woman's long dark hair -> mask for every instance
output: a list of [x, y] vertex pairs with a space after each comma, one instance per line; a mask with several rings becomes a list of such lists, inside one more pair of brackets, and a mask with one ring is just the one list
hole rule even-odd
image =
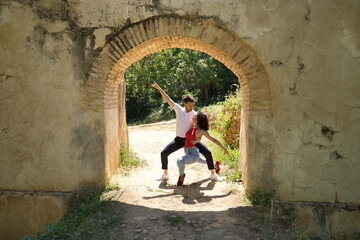
[[209, 125], [207, 115], [200, 111], [198, 111], [197, 114], [197, 123], [198, 127], [206, 131], [209, 129]]

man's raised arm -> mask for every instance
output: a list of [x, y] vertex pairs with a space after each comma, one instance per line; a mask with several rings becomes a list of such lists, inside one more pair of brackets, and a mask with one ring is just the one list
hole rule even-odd
[[170, 106], [170, 107], [174, 109], [174, 104], [175, 104], [173, 100], [160, 88], [158, 84], [154, 81], [154, 84], [152, 84], [153, 87], [159, 90], [161, 94], [164, 99]]

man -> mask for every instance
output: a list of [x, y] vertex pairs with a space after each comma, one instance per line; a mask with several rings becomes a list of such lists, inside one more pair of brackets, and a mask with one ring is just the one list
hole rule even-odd
[[[154, 81], [153, 87], [159, 90], [161, 94], [164, 99], [176, 113], [176, 137], [162, 150], [161, 155], [161, 159], [163, 172], [161, 176], [156, 181], [165, 181], [169, 179], [168, 170], [168, 156], [172, 153], [184, 147], [185, 141], [185, 136], [187, 131], [191, 128], [193, 123], [192, 120], [193, 116], [197, 114], [193, 109], [195, 103], [195, 99], [189, 94], [185, 95], [183, 99], [184, 101], [184, 107], [182, 107], [176, 103], [160, 88], [158, 84]], [[211, 152], [203, 143], [199, 142], [195, 144], [199, 150], [201, 154], [205, 156], [209, 170], [215, 169]], [[211, 179], [215, 181], [223, 181], [215, 172]]]

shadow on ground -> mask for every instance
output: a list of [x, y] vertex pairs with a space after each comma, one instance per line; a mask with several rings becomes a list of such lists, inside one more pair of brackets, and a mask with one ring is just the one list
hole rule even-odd
[[[220, 198], [228, 196], [232, 193], [230, 192], [226, 194], [216, 195], [205, 195], [204, 191], [208, 191], [213, 190], [216, 183], [209, 179], [205, 179], [200, 181], [193, 183], [189, 185], [178, 186], [174, 185], [169, 185], [165, 182], [161, 182], [159, 185], [159, 189], [174, 190], [173, 193], [165, 194], [161, 194], [153, 196], [145, 196], [142, 198], [147, 199], [162, 198], [172, 196], [182, 196], [183, 198], [182, 203], [187, 204], [192, 204], [209, 202], [215, 198]], [[206, 186], [202, 188], [201, 184], [208, 182]]]
[[[270, 221], [268, 210], [259, 211], [255, 206], [243, 206], [229, 209], [225, 211], [213, 211], [210, 209], [207, 211], [171, 211], [129, 204], [116, 201], [111, 201], [104, 211], [96, 213], [87, 218], [78, 231], [78, 239], [140, 239], [144, 240], [161, 239], [243, 239], [291, 239], [298, 234], [298, 230], [291, 226], [290, 222], [282, 216], [275, 213]], [[199, 201], [199, 197], [193, 196], [194, 202]], [[158, 200], [162, 202], [161, 195], [157, 195]], [[121, 192], [112, 191], [119, 196]], [[181, 190], [177, 190], [177, 194], [181, 194]]]

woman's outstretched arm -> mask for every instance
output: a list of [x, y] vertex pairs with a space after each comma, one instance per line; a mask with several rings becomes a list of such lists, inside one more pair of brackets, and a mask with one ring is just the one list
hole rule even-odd
[[204, 131], [203, 135], [204, 133], [204, 137], [205, 136], [210, 140], [220, 147], [224, 150], [224, 154], [229, 155], [230, 155], [227, 150], [223, 145], [222, 143], [212, 136], [211, 135], [208, 131]]

